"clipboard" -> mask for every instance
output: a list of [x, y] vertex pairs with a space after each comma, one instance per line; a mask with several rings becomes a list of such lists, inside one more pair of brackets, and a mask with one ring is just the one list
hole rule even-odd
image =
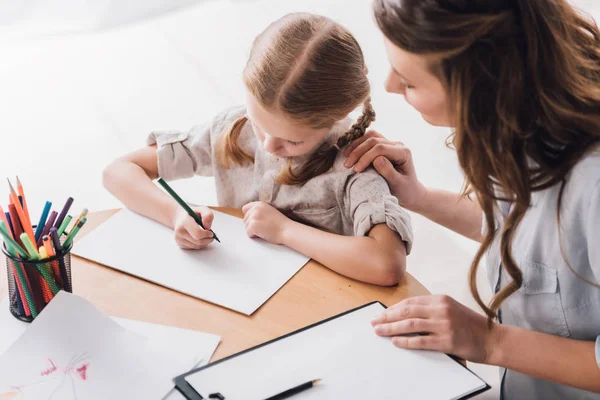
[[[374, 301], [326, 319], [181, 375], [174, 378], [176, 389], [189, 400], [206, 400], [210, 394], [218, 392], [227, 400], [260, 400], [312, 379], [322, 379], [327, 388], [316, 387], [297, 396], [302, 399], [357, 398], [423, 398], [456, 400], [470, 398], [491, 389], [489, 385], [452, 356], [437, 352], [396, 349], [389, 339], [376, 336], [369, 322], [387, 308], [382, 302]], [[407, 395], [406, 386], [402, 390], [402, 383], [394, 382], [395, 393], [390, 389], [388, 395], [380, 393], [363, 397], [355, 389], [345, 394], [341, 393], [350, 385], [357, 383], [343, 374], [352, 374], [355, 366], [341, 359], [339, 367], [335, 365], [335, 359], [349, 357], [356, 361], [358, 379], [369, 374], [373, 380], [364, 383], [363, 388], [370, 383], [374, 386], [398, 376], [404, 371], [407, 381], [412, 382], [414, 391], [423, 390], [425, 397], [419, 394]], [[399, 370], [389, 369], [378, 371], [368, 361], [372, 354], [376, 357], [381, 356], [389, 360], [388, 366], [397, 366]], [[341, 328], [351, 328], [356, 331], [345, 332], [334, 338], [327, 337]], [[311, 339], [315, 345], [316, 359], [309, 358]], [[415, 378], [425, 380], [421, 389], [415, 383]], [[248, 392], [240, 396], [240, 387], [248, 386]], [[306, 375], [307, 371], [303, 371], [304, 364], [310, 364], [307, 368], [313, 376]], [[277, 365], [278, 356], [280, 361], [286, 356], [285, 365]], [[323, 349], [329, 350], [334, 347], [327, 356], [322, 354]], [[347, 346], [355, 342], [365, 346]], [[446, 386], [450, 395], [444, 398]], [[332, 364], [330, 369], [325, 366], [328, 362]], [[266, 383], [263, 388], [260, 384], [261, 380]], [[428, 384], [432, 379], [436, 385]], [[299, 363], [301, 368], [294, 371]], [[377, 386], [376, 390], [384, 390]], [[422, 369], [415, 372], [414, 368]]]

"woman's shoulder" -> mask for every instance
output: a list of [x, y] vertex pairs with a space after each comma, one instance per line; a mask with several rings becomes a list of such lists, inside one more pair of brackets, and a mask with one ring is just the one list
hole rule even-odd
[[592, 190], [600, 184], [600, 145], [598, 145], [588, 152], [573, 168], [569, 175], [568, 180], [571, 185], [581, 187], [582, 189], [587, 188]]

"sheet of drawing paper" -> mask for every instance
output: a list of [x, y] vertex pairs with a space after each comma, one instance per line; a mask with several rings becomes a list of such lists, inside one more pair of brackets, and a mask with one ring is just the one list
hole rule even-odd
[[20, 396], [24, 398], [56, 400], [92, 400], [144, 398], [161, 400], [173, 388], [172, 377], [189, 368], [190, 360], [182, 360], [164, 353], [141, 335], [128, 331], [116, 322], [105, 316], [82, 298], [61, 291], [30, 326], [0, 358], [0, 398], [5, 399]]
[[217, 212], [212, 226], [222, 243], [214, 243], [200, 251], [181, 250], [176, 244], [171, 230], [154, 221], [125, 209], [119, 212], [75, 244], [72, 252], [77, 255], [183, 293], [250, 315], [265, 302], [302, 268], [309, 258], [283, 246], [274, 245], [259, 239], [249, 239], [241, 219]]
[[[112, 320], [118, 323], [129, 331], [144, 336], [159, 347], [163, 346], [170, 352], [173, 357], [189, 360], [189, 370], [204, 362], [208, 363], [220, 342], [220, 336], [202, 332], [155, 324], [134, 320], [116, 317], [111, 317]], [[29, 328], [30, 324], [16, 319], [10, 312], [8, 306], [8, 298], [6, 297], [0, 303], [0, 356]]]

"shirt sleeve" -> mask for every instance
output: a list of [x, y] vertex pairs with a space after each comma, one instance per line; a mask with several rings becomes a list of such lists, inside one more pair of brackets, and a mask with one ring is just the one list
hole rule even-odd
[[[597, 183], [591, 197], [589, 212], [587, 220], [587, 243], [589, 260], [593, 275], [596, 279], [596, 283], [600, 284], [600, 246], [598, 245], [600, 242], [600, 183]], [[598, 366], [600, 369], [600, 335], [596, 338], [595, 349], [595, 355]]]
[[158, 168], [159, 176], [168, 181], [178, 179], [189, 178], [195, 175], [209, 176], [213, 176], [212, 165], [212, 157], [211, 130], [209, 125], [201, 125], [195, 127], [188, 131], [161, 131], [153, 132], [148, 136], [147, 145], [157, 145]]
[[208, 123], [196, 126], [187, 131], [157, 131], [150, 134], [147, 139], [147, 145], [157, 145], [158, 167], [159, 176], [168, 181], [178, 179], [189, 178], [195, 175], [206, 176], [214, 176], [215, 160], [214, 145], [222, 133], [236, 120], [246, 114], [243, 106], [235, 106], [222, 111]]
[[387, 182], [374, 169], [369, 169], [363, 172], [351, 175], [346, 181], [343, 196], [343, 208], [347, 214], [351, 216], [353, 223], [355, 236], [366, 236], [375, 225], [384, 223], [391, 229], [398, 233], [406, 245], [407, 254], [409, 254], [413, 244], [413, 233], [410, 215], [407, 211], [399, 206], [397, 198], [391, 195]]
[[596, 340], [595, 347], [595, 354], [597, 363], [599, 368], [600, 368], [600, 336], [598, 336]]

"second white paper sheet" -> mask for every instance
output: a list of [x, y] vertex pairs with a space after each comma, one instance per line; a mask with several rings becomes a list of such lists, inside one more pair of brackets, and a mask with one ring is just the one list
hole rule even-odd
[[171, 377], [188, 369], [190, 361], [164, 353], [142, 336], [128, 331], [81, 298], [64, 292], [60, 292], [23, 334], [0, 358], [0, 398], [8, 398], [12, 395], [35, 399], [88, 400], [123, 399], [139, 398], [160, 400], [173, 388]]
[[217, 211], [212, 226], [222, 243], [214, 243], [205, 249], [197, 251], [182, 250], [176, 244], [171, 230], [154, 221], [125, 209], [119, 212], [86, 236], [74, 246], [73, 253], [85, 258], [183, 293], [250, 315], [273, 295], [308, 262], [309, 258], [283, 246], [274, 245], [259, 239], [249, 239], [242, 220]]

